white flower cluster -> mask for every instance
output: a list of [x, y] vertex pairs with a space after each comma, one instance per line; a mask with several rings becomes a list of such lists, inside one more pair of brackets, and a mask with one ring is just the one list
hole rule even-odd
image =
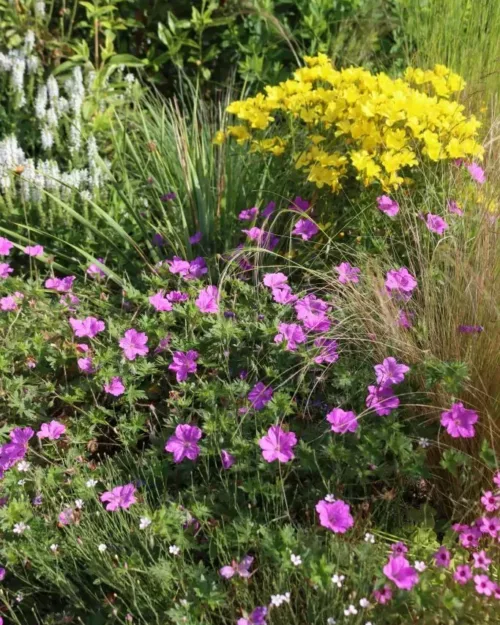
[[30, 30], [26, 33], [23, 45], [19, 48], [12, 49], [5, 53], [0, 51], [0, 75], [5, 74], [10, 75], [10, 83], [15, 95], [14, 106], [19, 109], [26, 104], [25, 85], [25, 74], [29, 75], [35, 73], [40, 66], [40, 59], [33, 53], [35, 44], [35, 34]]

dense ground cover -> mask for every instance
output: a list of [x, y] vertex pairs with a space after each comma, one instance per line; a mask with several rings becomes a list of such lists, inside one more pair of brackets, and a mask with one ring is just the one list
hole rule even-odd
[[[483, 3], [462, 30], [464, 53], [452, 55], [443, 38], [436, 4], [372, 1], [202, 2], [192, 4], [144, 2], [1, 3], [0, 110], [0, 622], [22, 624], [99, 623], [284, 625], [301, 624], [496, 623], [500, 596], [499, 345], [500, 268], [494, 95], [499, 84], [469, 64], [476, 44], [486, 67], [495, 68], [495, 45], [490, 32], [499, 15]], [[454, 8], [467, 16], [470, 2], [458, 0]], [[231, 92], [220, 87], [231, 76]]]

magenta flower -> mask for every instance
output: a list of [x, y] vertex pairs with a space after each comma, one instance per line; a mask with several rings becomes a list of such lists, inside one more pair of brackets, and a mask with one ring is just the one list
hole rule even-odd
[[110, 382], [104, 384], [104, 391], [109, 394], [115, 396], [120, 396], [124, 393], [125, 389], [121, 377], [118, 376], [111, 378]]
[[200, 452], [198, 442], [202, 436], [202, 431], [199, 427], [186, 424], [178, 424], [174, 433], [168, 440], [165, 446], [165, 451], [173, 453], [173, 458], [175, 463], [181, 463], [186, 457], [190, 460], [196, 460]]
[[172, 261], [166, 261], [169, 268], [170, 273], [174, 274], [178, 274], [182, 277], [186, 277], [189, 272], [190, 268], [190, 263], [176, 256], [175, 255]]
[[45, 287], [50, 290], [55, 290], [55, 291], [64, 293], [68, 292], [72, 289], [73, 283], [76, 278], [75, 276], [67, 276], [61, 279], [59, 278], [50, 278], [45, 281]]
[[26, 447], [30, 439], [34, 436], [34, 432], [32, 428], [28, 427], [22, 428], [16, 427], [9, 433], [10, 441], [16, 445]]
[[[6, 573], [6, 569], [4, 567], [0, 567], [0, 581], [3, 581], [5, 579]], [[4, 624], [0, 622], [0, 625], [2, 625]]]
[[218, 301], [219, 293], [217, 287], [213, 286], [207, 286], [206, 288], [201, 290], [195, 303], [199, 310], [203, 313], [217, 313], [219, 310]]
[[135, 496], [136, 490], [135, 486], [131, 483], [130, 484], [115, 487], [110, 491], [101, 494], [100, 498], [101, 502], [108, 502], [106, 506], [106, 511], [115, 511], [121, 508], [123, 509], [127, 509], [137, 501]]
[[58, 440], [66, 431], [65, 425], [53, 419], [50, 423], [43, 423], [37, 435], [39, 439], [47, 438], [50, 440]]
[[200, 242], [201, 242], [203, 236], [202, 233], [203, 232], [197, 231], [195, 234], [189, 237], [189, 241], [191, 245], [194, 245], [199, 243]]
[[465, 166], [474, 181], [478, 182], [480, 184], [484, 184], [486, 180], [485, 172], [482, 167], [475, 163], [471, 163]]
[[481, 552], [471, 554], [473, 555], [474, 563], [473, 568], [487, 570], [489, 569], [489, 566], [493, 561], [489, 558], [484, 550], [479, 551]]
[[459, 541], [461, 545], [467, 549], [471, 549], [477, 547], [479, 543], [479, 539], [481, 538], [481, 531], [475, 527], [471, 527], [467, 526], [465, 530], [459, 534]]
[[489, 512], [493, 512], [500, 509], [500, 495], [496, 495], [491, 491], [486, 491], [481, 498], [481, 502], [486, 510]]
[[279, 241], [279, 238], [271, 233], [254, 226], [249, 229], [243, 229], [242, 232], [246, 234], [252, 241], [256, 241], [257, 244], [267, 249], [271, 250], [275, 248]]
[[472, 574], [471, 570], [469, 566], [465, 564], [457, 566], [457, 567], [453, 577], [454, 580], [461, 585], [465, 585], [468, 581], [472, 579]]
[[273, 300], [277, 303], [285, 305], [295, 302], [298, 299], [296, 295], [293, 295], [292, 289], [286, 284], [281, 287], [276, 287], [272, 289]]
[[335, 267], [335, 269], [339, 275], [338, 279], [341, 284], [345, 284], [350, 282], [357, 283], [359, 282], [359, 276], [361, 272], [359, 268], [351, 266], [349, 262], [342, 262], [339, 266]]
[[223, 449], [221, 451], [221, 460], [224, 470], [228, 470], [234, 464], [236, 460], [235, 456], [231, 454], [227, 451]]
[[446, 547], [442, 546], [434, 553], [434, 557], [437, 568], [438, 567], [448, 568], [450, 564], [451, 560], [451, 555], [449, 550]]
[[77, 359], [77, 364], [79, 368], [79, 370], [83, 372], [83, 373], [90, 374], [94, 373], [95, 371], [91, 357], [87, 357], [83, 358]]
[[496, 486], [500, 489], [500, 471], [493, 476], [493, 481]]
[[329, 502], [325, 500], [320, 500], [316, 505], [316, 512], [318, 513], [320, 525], [330, 530], [335, 533], [344, 533], [354, 525], [354, 519], [350, 513], [350, 506], [341, 500], [337, 500], [333, 502]]
[[354, 412], [350, 411], [345, 411], [340, 408], [335, 408], [326, 415], [327, 420], [331, 425], [331, 430], [336, 433], [344, 434], [348, 432], [355, 432], [359, 426], [357, 418]]
[[196, 279], [200, 278], [208, 272], [208, 268], [205, 261], [204, 257], [198, 257], [189, 263], [189, 269], [188, 273], [184, 276], [186, 280]]
[[167, 300], [173, 303], [178, 303], [187, 301], [189, 298], [188, 294], [178, 291], [172, 291], [166, 294], [166, 296]]
[[263, 278], [263, 284], [271, 289], [284, 287], [287, 283], [288, 279], [286, 275], [280, 272], [276, 273], [266, 273]]
[[376, 199], [379, 210], [384, 213], [388, 216], [392, 217], [398, 214], [400, 208], [397, 202], [386, 195], [382, 195]]
[[247, 555], [239, 563], [235, 560], [232, 561], [231, 565], [224, 566], [219, 570], [220, 575], [226, 579], [231, 579], [234, 575], [238, 576], [242, 578], [246, 578], [250, 577], [250, 572], [249, 570], [255, 558]]
[[475, 589], [478, 594], [481, 594], [489, 597], [495, 592], [496, 588], [496, 584], [486, 575], [482, 574], [483, 575], [474, 575], [473, 580], [475, 585]]
[[386, 577], [394, 583], [399, 589], [406, 590], [410, 590], [418, 583], [419, 577], [417, 572], [410, 564], [404, 556], [390, 556], [387, 564], [384, 566], [383, 571]]
[[297, 301], [295, 305], [295, 312], [296, 310], [298, 320], [302, 321], [306, 329], [312, 330], [320, 332], [329, 330], [330, 324], [325, 312], [329, 309], [329, 304], [311, 294]]
[[478, 529], [483, 534], [488, 534], [494, 538], [500, 535], [500, 518], [496, 517], [482, 517], [480, 521]]
[[66, 508], [62, 511], [61, 512], [58, 517], [59, 523], [64, 526], [70, 525], [70, 524], [74, 523], [75, 519], [74, 511], [72, 508], [68, 507], [69, 508]]
[[150, 349], [147, 347], [148, 337], [145, 333], [138, 332], [134, 329], [129, 329], [119, 341], [119, 345], [122, 349], [126, 359], [132, 361], [138, 356], [145, 356]]
[[267, 607], [261, 606], [254, 609], [252, 613], [246, 618], [241, 618], [237, 620], [237, 625], [266, 625], [266, 621], [265, 619], [268, 611]]
[[39, 245], [35, 245], [33, 246], [26, 246], [24, 249], [24, 253], [30, 256], [34, 257], [43, 255], [44, 251], [44, 250], [43, 246]]
[[463, 210], [461, 209], [456, 201], [452, 200], [448, 200], [447, 203], [447, 207], [449, 211], [450, 212], [459, 216], [463, 216], [464, 214]]
[[310, 206], [310, 202], [301, 198], [300, 196], [296, 196], [292, 203], [292, 205], [288, 206], [289, 210], [293, 210], [301, 212], [305, 212], [309, 210]]
[[256, 207], [252, 207], [252, 208], [244, 210], [240, 212], [238, 218], [243, 221], [251, 221], [258, 215], [259, 211], [260, 210]]
[[427, 214], [426, 223], [428, 230], [441, 236], [449, 227], [445, 220], [440, 217], [439, 215]]
[[390, 585], [386, 584], [381, 589], [373, 591], [373, 595], [377, 603], [384, 605], [390, 602], [392, 598], [393, 594], [392, 589]]
[[[91, 263], [86, 270], [86, 273], [91, 276], [100, 277], [105, 277], [106, 273], [97, 265], [95, 263]], [[97, 258], [98, 261], [103, 264], [105, 262], [103, 258]]]
[[260, 410], [264, 408], [271, 400], [273, 395], [273, 390], [271, 387], [267, 387], [263, 382], [258, 382], [251, 390], [248, 395], [248, 399], [249, 399], [252, 406], [255, 410]]
[[104, 331], [105, 327], [105, 323], [102, 321], [95, 318], [95, 317], [90, 316], [82, 320], [75, 319], [70, 317], [69, 322], [76, 337], [86, 337], [93, 338], [100, 332]]
[[440, 422], [443, 427], [445, 427], [449, 435], [454, 438], [471, 438], [475, 436], [474, 424], [478, 421], [479, 417], [476, 411], [464, 407], [463, 403], [459, 402], [452, 405], [449, 411], [442, 412]]
[[16, 297], [12, 296], [5, 296], [7, 297], [0, 298], [0, 310], [5, 311], [14, 311], [18, 309], [18, 300]]
[[10, 250], [14, 247], [14, 244], [9, 240], [3, 237], [0, 237], [0, 256], [7, 256], [10, 254]]
[[262, 219], [267, 219], [274, 211], [276, 207], [276, 203], [274, 201], [270, 201], [263, 210], [261, 214]]
[[404, 380], [405, 375], [410, 369], [407, 365], [397, 362], [395, 358], [389, 357], [383, 360], [382, 364], [378, 364], [374, 366], [376, 374], [376, 379], [379, 386], [387, 386], [400, 383]]
[[392, 410], [396, 409], [399, 405], [400, 402], [398, 397], [394, 395], [393, 391], [390, 387], [368, 386], [369, 393], [366, 399], [366, 406], [373, 409], [378, 416], [386, 416], [390, 414]]
[[281, 343], [286, 340], [286, 351], [294, 351], [298, 349], [298, 344], [304, 343], [307, 338], [301, 326], [294, 323], [290, 324], [284, 323], [280, 323], [278, 326], [279, 333], [274, 337], [274, 343]]
[[157, 311], [162, 312], [168, 312], [173, 310], [173, 307], [170, 301], [164, 296], [162, 290], [154, 295], [149, 297], [149, 302]]
[[181, 382], [185, 381], [190, 373], [195, 373], [197, 370], [197, 366], [196, 361], [199, 356], [198, 352], [194, 350], [190, 350], [186, 352], [176, 351], [173, 355], [173, 361], [168, 368], [176, 373], [176, 378], [177, 382]]
[[259, 445], [262, 450], [262, 455], [265, 460], [270, 463], [276, 460], [286, 463], [294, 458], [293, 448], [297, 443], [297, 436], [292, 432], [286, 432], [279, 426], [271, 426], [268, 430], [268, 434], [259, 440]]
[[394, 556], [398, 556], [403, 555], [408, 552], [408, 548], [403, 542], [399, 541], [391, 545], [391, 551]]
[[412, 321], [414, 316], [413, 312], [408, 314], [405, 310], [399, 310], [397, 322], [399, 326], [403, 328], [408, 329], [412, 328], [413, 326]]
[[292, 230], [292, 234], [299, 236], [304, 240], [309, 240], [319, 232], [318, 226], [312, 221], [308, 219], [299, 219]]
[[395, 295], [405, 300], [410, 298], [413, 291], [417, 286], [417, 281], [404, 266], [398, 270], [391, 270], [387, 272], [385, 284], [386, 289], [389, 295]]
[[9, 277], [9, 274], [13, 273], [14, 270], [12, 269], [8, 263], [0, 263], [0, 279], [5, 279]]
[[337, 350], [338, 346], [337, 340], [329, 339], [323, 337], [319, 337], [314, 340], [314, 346], [320, 348], [321, 348], [320, 354], [313, 359], [316, 364], [322, 364], [324, 363], [331, 364], [337, 361], [339, 357]]

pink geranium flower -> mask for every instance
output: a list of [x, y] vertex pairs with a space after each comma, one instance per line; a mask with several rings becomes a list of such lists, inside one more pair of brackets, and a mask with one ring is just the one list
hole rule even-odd
[[487, 555], [485, 551], [482, 550], [477, 553], [472, 554], [474, 562], [473, 568], [486, 570], [487, 572], [492, 561]]
[[329, 304], [312, 294], [297, 301], [295, 305], [295, 312], [296, 310], [298, 320], [302, 321], [304, 325], [307, 329], [319, 332], [328, 331], [330, 324], [326, 314], [329, 308]]
[[297, 436], [292, 432], [286, 432], [279, 426], [271, 426], [268, 431], [267, 435], [263, 437], [259, 440], [259, 445], [262, 450], [262, 457], [268, 462], [272, 462], [276, 460], [286, 463], [294, 458], [293, 448], [297, 443]]
[[392, 357], [388, 357], [380, 364], [375, 365], [374, 367], [376, 374], [377, 383], [381, 386], [387, 386], [400, 383], [404, 380], [405, 375], [410, 369], [408, 366], [402, 363], [398, 363], [396, 359]]
[[251, 221], [258, 215], [259, 211], [258, 207], [253, 207], [249, 209], [246, 209], [240, 212], [238, 218], [243, 221]]
[[475, 575], [473, 579], [475, 585], [475, 589], [478, 594], [481, 594], [489, 597], [495, 592], [496, 588], [496, 584], [486, 575], [482, 574], [483, 575]]
[[354, 525], [354, 520], [350, 512], [349, 505], [341, 500], [337, 500], [333, 502], [329, 502], [325, 500], [320, 500], [316, 505], [316, 511], [319, 516], [320, 525], [330, 530], [335, 533], [344, 533]]
[[197, 370], [197, 366], [196, 361], [199, 356], [198, 352], [194, 350], [190, 350], [186, 352], [176, 351], [173, 355], [173, 361], [168, 368], [176, 373], [176, 378], [177, 382], [181, 382], [185, 381], [190, 373], [195, 373]]
[[71, 524], [75, 522], [75, 516], [74, 511], [72, 508], [68, 507], [69, 508], [66, 508], [62, 511], [61, 512], [58, 517], [59, 523], [64, 526], [70, 525]]
[[324, 337], [319, 337], [314, 340], [314, 346], [321, 349], [319, 355], [314, 358], [314, 362], [317, 364], [322, 364], [324, 363], [331, 364], [337, 361], [339, 357], [337, 350], [338, 348], [338, 344], [336, 340], [332, 339], [328, 339]]
[[174, 463], [180, 463], [186, 458], [194, 461], [199, 456], [200, 450], [198, 443], [202, 436], [202, 431], [199, 427], [186, 424], [181, 424], [176, 426], [175, 434], [169, 438], [165, 446], [165, 451], [173, 453]]
[[0, 263], [0, 279], [4, 279], [8, 278], [10, 274], [14, 271], [10, 266], [8, 263]]
[[266, 620], [265, 620], [268, 610], [268, 608], [264, 606], [259, 606], [254, 609], [250, 615], [246, 618], [241, 618], [237, 620], [237, 625], [266, 625]]
[[386, 289], [389, 295], [396, 295], [403, 299], [409, 299], [413, 291], [417, 286], [417, 281], [409, 272], [405, 267], [403, 267], [397, 270], [391, 270], [387, 272], [385, 284]]
[[9, 255], [11, 250], [14, 246], [14, 244], [9, 240], [3, 237], [0, 237], [0, 256], [7, 256]]
[[472, 579], [472, 574], [471, 570], [469, 566], [465, 564], [457, 566], [457, 567], [453, 577], [454, 580], [461, 585], [465, 585], [468, 581]]
[[500, 471], [493, 476], [493, 482], [500, 490]]
[[496, 517], [482, 517], [480, 521], [478, 529], [483, 534], [488, 534], [494, 538], [500, 535], [500, 518]]
[[189, 241], [191, 245], [193, 245], [197, 244], [202, 241], [203, 235], [201, 231], [197, 231], [195, 234], [189, 237]]
[[100, 332], [104, 331], [105, 327], [105, 323], [102, 321], [95, 318], [95, 317], [90, 316], [82, 320], [77, 319], [69, 317], [69, 322], [74, 332], [75, 336], [80, 337], [86, 337], [93, 338]]
[[297, 350], [299, 344], [304, 343], [307, 339], [307, 338], [301, 326], [294, 323], [290, 324], [284, 323], [280, 323], [278, 326], [279, 333], [274, 337], [274, 343], [281, 343], [286, 340], [286, 351], [293, 351]]
[[454, 438], [471, 438], [475, 436], [474, 424], [478, 421], [479, 417], [475, 411], [464, 407], [463, 403], [459, 402], [452, 405], [449, 411], [446, 411], [441, 414], [441, 425], [446, 428], [449, 435]]
[[120, 377], [116, 376], [111, 379], [110, 382], [104, 384], [104, 391], [109, 394], [115, 396], [120, 396], [125, 392], [125, 387]]
[[386, 416], [399, 406], [399, 398], [395, 396], [391, 388], [386, 386], [384, 387], [370, 385], [368, 388], [369, 393], [366, 399], [366, 406], [373, 409], [378, 416]]
[[213, 286], [207, 286], [206, 288], [201, 290], [195, 303], [199, 310], [203, 313], [217, 313], [219, 310], [218, 301], [219, 293], [217, 287]]
[[7, 297], [0, 298], [0, 310], [5, 311], [14, 311], [18, 309], [18, 299], [14, 296], [5, 296]]
[[232, 561], [231, 565], [228, 565], [221, 568], [219, 572], [221, 576], [227, 579], [231, 579], [235, 575], [242, 578], [246, 578], [250, 577], [250, 572], [249, 570], [255, 558], [247, 555], [239, 563], [235, 560]]
[[44, 251], [44, 250], [43, 246], [39, 245], [36, 245], [32, 246], [26, 246], [24, 249], [25, 254], [34, 257], [43, 255]]
[[[86, 273], [97, 278], [104, 277], [106, 276], [106, 274], [97, 264], [93, 263], [91, 263], [86, 270]], [[103, 264], [105, 262], [103, 258], [97, 258], [97, 262], [98, 261]]]
[[392, 217], [398, 214], [400, 208], [398, 203], [386, 195], [382, 195], [376, 199], [379, 210], [384, 213], [388, 216]]
[[93, 364], [92, 358], [90, 357], [87, 357], [83, 358], [77, 359], [77, 363], [79, 368], [83, 373], [90, 374], [94, 373], [95, 371]]
[[47, 438], [50, 440], [57, 440], [65, 433], [66, 429], [65, 425], [53, 419], [50, 423], [43, 423], [37, 435], [39, 439]]
[[293, 210], [301, 212], [306, 212], [309, 210], [310, 206], [310, 202], [306, 200], [305, 200], [299, 196], [296, 196], [292, 203], [289, 207], [288, 206], [289, 210]]
[[251, 390], [248, 395], [248, 399], [249, 399], [252, 406], [255, 410], [260, 410], [266, 406], [271, 400], [273, 395], [273, 390], [271, 387], [267, 387], [263, 382], [258, 382]]
[[292, 234], [299, 236], [304, 240], [309, 240], [319, 232], [318, 226], [312, 221], [308, 219], [299, 219], [292, 230]]
[[445, 220], [440, 217], [439, 215], [427, 214], [426, 223], [428, 230], [441, 236], [449, 227]]
[[267, 219], [274, 211], [276, 207], [276, 203], [274, 201], [270, 201], [267, 205], [263, 210], [261, 214], [262, 219]]
[[125, 332], [124, 337], [120, 339], [119, 344], [123, 351], [125, 358], [132, 361], [138, 356], [145, 356], [150, 349], [147, 347], [148, 337], [145, 333], [138, 332], [134, 329], [130, 329]]
[[387, 578], [391, 580], [399, 589], [410, 590], [418, 583], [419, 577], [417, 572], [410, 564], [404, 556], [391, 556], [388, 561], [388, 563], [384, 566], [383, 571]]
[[339, 275], [338, 279], [341, 284], [345, 284], [349, 282], [355, 283], [359, 283], [359, 276], [361, 272], [359, 268], [351, 266], [349, 262], [344, 262], [339, 265], [335, 269]]
[[189, 298], [188, 294], [178, 291], [172, 291], [166, 294], [166, 296], [167, 300], [173, 303], [178, 303], [187, 301]]
[[340, 408], [335, 408], [326, 415], [327, 420], [331, 425], [331, 430], [336, 433], [344, 434], [348, 432], [355, 432], [359, 426], [357, 418], [354, 412], [350, 411], [345, 411]]
[[500, 509], [500, 495], [496, 495], [491, 491], [486, 491], [481, 498], [481, 502], [486, 510], [489, 512], [493, 512]]
[[45, 281], [45, 286], [47, 289], [65, 293], [70, 291], [72, 289], [73, 283], [76, 278], [75, 276], [67, 276], [61, 279], [59, 278], [50, 278]]
[[392, 589], [390, 585], [386, 584], [380, 589], [374, 590], [373, 595], [377, 603], [384, 605], [390, 602], [392, 598], [393, 594]]
[[476, 163], [469, 163], [466, 167], [473, 180], [480, 184], [484, 184], [486, 180], [486, 177], [484, 169]]
[[434, 553], [434, 559], [437, 567], [448, 568], [450, 564], [451, 560], [451, 555], [449, 550], [446, 547], [442, 546]]
[[127, 509], [137, 501], [135, 496], [136, 490], [135, 486], [131, 483], [130, 484], [115, 487], [110, 491], [103, 493], [100, 497], [101, 502], [107, 502], [106, 509], [108, 511], [115, 511], [121, 508], [123, 509]]
[[396, 556], [403, 555], [408, 552], [408, 548], [403, 542], [399, 541], [391, 545], [391, 551], [394, 556]]
[[450, 212], [459, 216], [463, 216], [464, 214], [463, 210], [461, 209], [456, 201], [452, 200], [448, 200], [447, 203], [447, 207], [449, 211]]
[[280, 272], [276, 273], [268, 273], [264, 275], [263, 280], [263, 284], [268, 287], [272, 289], [277, 288], [281, 288], [287, 283], [288, 279], [286, 275]]
[[221, 460], [224, 470], [228, 470], [236, 461], [236, 460], [235, 456], [231, 454], [227, 451], [223, 449], [221, 451]]
[[149, 297], [149, 302], [157, 311], [162, 312], [168, 312], [173, 310], [173, 306], [171, 302], [164, 296], [162, 290], [154, 295]]
[[298, 299], [296, 295], [293, 294], [292, 289], [288, 285], [284, 284], [283, 286], [279, 287], [273, 287], [272, 292], [273, 300], [277, 303], [285, 305], [295, 302]]

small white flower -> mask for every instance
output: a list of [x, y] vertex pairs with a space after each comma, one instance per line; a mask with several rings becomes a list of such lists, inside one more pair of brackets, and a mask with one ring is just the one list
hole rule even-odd
[[176, 545], [171, 545], [169, 548], [169, 553], [176, 556], [179, 555], [180, 551], [180, 548]]
[[429, 439], [421, 437], [418, 442], [419, 446], [425, 449], [426, 448], [430, 446], [430, 442]]
[[135, 82], [135, 78], [134, 74], [130, 73], [127, 73], [124, 78], [124, 79], [127, 83], [132, 84]]
[[188, 601], [185, 599], [181, 599], [180, 602], [179, 602], [182, 607], [187, 607], [188, 605]]
[[139, 527], [142, 531], [143, 530], [150, 526], [152, 522], [148, 517], [140, 517], [140, 522]]
[[277, 607], [281, 606], [284, 602], [289, 603], [290, 601], [290, 592], [284, 593], [286, 594], [271, 595], [271, 605]]
[[97, 485], [98, 481], [94, 479], [90, 478], [86, 483], [86, 487], [91, 488], [95, 487]]
[[427, 567], [424, 561], [416, 561], [414, 564], [415, 569], [420, 572], [423, 572]]
[[25, 472], [29, 471], [30, 467], [31, 467], [31, 463], [23, 460], [17, 464], [17, 469], [21, 472]]
[[336, 500], [334, 495], [332, 494], [327, 494], [325, 497], [325, 501], [329, 502], [327, 503], [332, 503]]
[[31, 529], [28, 525], [23, 522], [19, 522], [14, 525], [13, 532], [16, 534], [20, 535], [24, 533], [25, 531]]
[[368, 608], [370, 605], [370, 603], [368, 599], [366, 598], [361, 598], [359, 602], [360, 607], [364, 608]]
[[366, 622], [365, 625], [375, 625], [370, 621], [368, 622]]
[[98, 545], [98, 549], [100, 553], [104, 553], [107, 549], [107, 545], [102, 543]]
[[374, 544], [375, 542], [375, 536], [372, 534], [368, 532], [367, 531], [364, 538], [365, 542], [370, 542], [368, 543]]
[[338, 588], [341, 588], [345, 579], [345, 577], [344, 575], [340, 575], [334, 574], [331, 579], [331, 580], [333, 584], [338, 586]]
[[358, 612], [354, 605], [350, 604], [348, 608], [344, 610], [344, 615], [347, 616], [352, 615], [356, 615]]
[[19, 480], [18, 480], [17, 484], [21, 486], [25, 485], [26, 483], [26, 479], [21, 479]]
[[327, 622], [327, 625], [336, 625], [336, 621], [333, 617], [329, 617], [326, 622]]
[[21, 603], [23, 601], [24, 597], [24, 595], [20, 592], [15, 596], [16, 602]]
[[84, 501], [82, 499], [78, 499], [73, 503], [75, 503], [75, 507], [78, 509], [82, 509], [84, 505]]
[[293, 565], [297, 567], [301, 565], [302, 564], [302, 560], [300, 555], [291, 554], [290, 558]]
[[50, 545], [50, 549], [53, 553], [57, 552], [58, 548], [59, 548], [58, 544], [54, 544], [56, 543]]

